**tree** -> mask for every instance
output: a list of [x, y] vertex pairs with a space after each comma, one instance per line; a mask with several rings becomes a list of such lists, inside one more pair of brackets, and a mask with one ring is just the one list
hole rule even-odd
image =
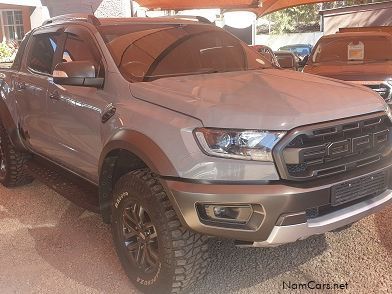
[[[386, 1], [391, 1], [389, 0], [343, 0], [341, 1], [337, 1], [320, 4], [315, 4], [303, 5], [278, 11], [266, 16], [266, 19], [272, 22], [271, 31], [272, 34], [292, 33], [301, 32], [316, 31], [320, 29], [320, 17], [319, 13], [320, 9], [331, 9], [354, 5], [366, 4], [370, 3]], [[265, 25], [258, 27], [258, 33], [269, 33], [269, 27]]]
[[316, 4], [310, 5], [304, 5], [285, 9], [271, 14], [266, 18], [273, 23], [271, 33], [276, 34], [295, 32], [300, 31], [307, 27], [311, 27], [313, 31], [319, 29], [319, 14], [320, 5]]
[[[377, 2], [383, 2], [383, 0], [347, 0], [343, 1], [336, 1], [322, 4], [322, 9], [330, 9], [343, 7], [348, 6], [356, 5], [367, 4]], [[385, 0], [387, 1], [389, 0]]]

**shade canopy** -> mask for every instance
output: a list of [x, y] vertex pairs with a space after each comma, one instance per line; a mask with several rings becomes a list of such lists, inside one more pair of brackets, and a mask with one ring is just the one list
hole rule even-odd
[[300, 5], [335, 1], [333, 0], [136, 0], [142, 6], [151, 9], [174, 10], [203, 9], [201, 8], [215, 8], [239, 10], [251, 10], [260, 16], [279, 10]]

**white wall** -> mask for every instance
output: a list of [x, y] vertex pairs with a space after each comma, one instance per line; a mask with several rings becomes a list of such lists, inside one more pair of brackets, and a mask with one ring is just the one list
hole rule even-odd
[[[77, 13], [90, 13], [94, 12], [95, 16], [100, 17], [128, 17], [131, 15], [130, 2], [129, 0], [41, 0], [43, 1], [36, 0], [38, 2], [42, 3], [44, 5], [37, 5], [30, 18], [31, 22], [31, 27], [34, 28], [40, 26], [46, 20], [52, 17], [64, 14]], [[22, 0], [7, 0], [7, 2], [17, 1], [17, 2]], [[35, 0], [25, 0], [32, 4]], [[4, 2], [4, 0], [0, 0], [0, 4]]]
[[48, 8], [51, 17], [60, 15], [64, 14], [75, 13], [90, 13], [94, 12], [97, 17], [129, 17], [131, 13], [130, 4], [130, 0], [60, 0], [41, 0]]
[[41, 25], [46, 20], [50, 18], [49, 12], [47, 7], [45, 6], [39, 6], [35, 8], [30, 17], [31, 27], [32, 29], [37, 27]]
[[315, 44], [322, 35], [323, 37], [323, 32], [312, 32], [310, 33], [296, 33], [292, 34], [272, 35], [266, 35], [262, 34], [260, 35], [256, 35], [255, 44], [258, 45], [266, 45], [270, 47], [274, 50], [276, 50], [281, 47], [286, 45], [295, 44], [308, 44], [315, 45]]
[[40, 6], [42, 5], [40, 0], [0, 0], [0, 3], [3, 4], [21, 5], [26, 6]]

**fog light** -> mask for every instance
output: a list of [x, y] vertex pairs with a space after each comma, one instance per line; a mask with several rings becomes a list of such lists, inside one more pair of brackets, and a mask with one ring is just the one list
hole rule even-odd
[[211, 204], [204, 204], [204, 208], [206, 216], [211, 220], [220, 221], [240, 223], [247, 223], [251, 216], [253, 211], [251, 205], [231, 206], [233, 205], [228, 206]]

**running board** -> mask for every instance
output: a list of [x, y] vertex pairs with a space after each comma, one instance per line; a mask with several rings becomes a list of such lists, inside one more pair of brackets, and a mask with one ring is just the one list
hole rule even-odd
[[85, 209], [96, 213], [100, 213], [99, 206], [98, 187], [95, 185], [77, 176], [55, 164], [39, 157], [35, 157], [26, 163], [26, 167], [28, 171], [32, 176], [70, 201], [79, 206]]

